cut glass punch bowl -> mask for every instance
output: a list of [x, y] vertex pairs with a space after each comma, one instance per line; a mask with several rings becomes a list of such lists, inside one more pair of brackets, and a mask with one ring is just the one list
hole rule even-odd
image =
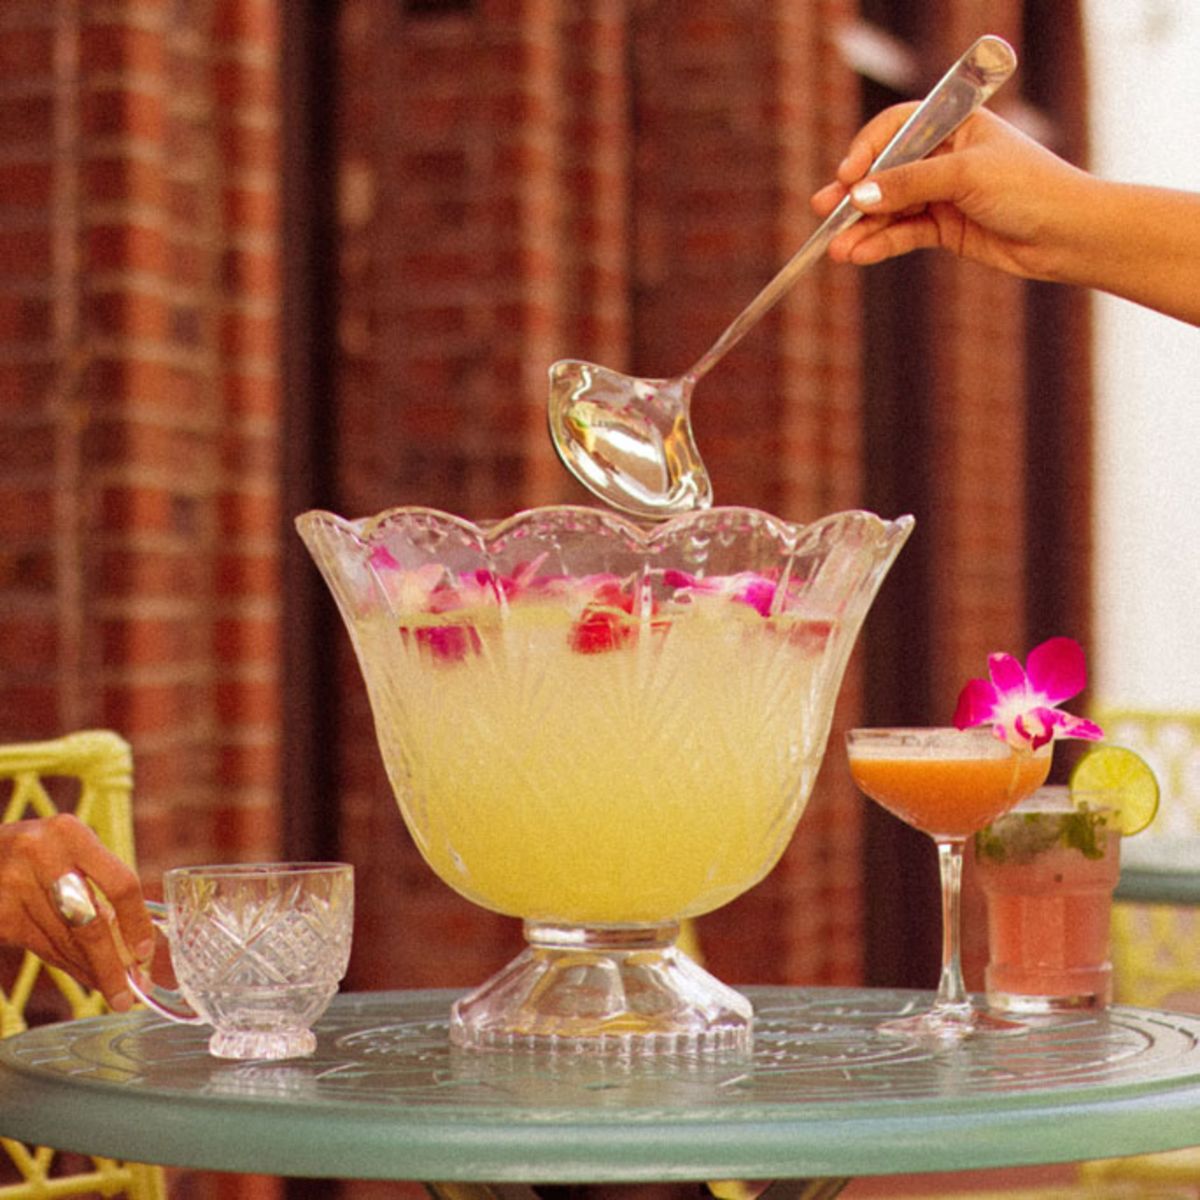
[[682, 516], [649, 530], [600, 508], [559, 506], [529, 510], [495, 523], [477, 524], [424, 507], [395, 508], [359, 521], [311, 511], [296, 523], [347, 624], [366, 684], [384, 763], [407, 827], [428, 864], [444, 882], [478, 905], [523, 919], [528, 947], [515, 961], [454, 1006], [450, 1031], [459, 1045], [640, 1055], [664, 1052], [721, 1053], [749, 1047], [751, 1005], [677, 949], [679, 921], [718, 908], [758, 882], [781, 856], [804, 810], [824, 752], [837, 693], [854, 641], [879, 585], [913, 526], [909, 516], [893, 521], [851, 510], [800, 526], [748, 508], [718, 508]]

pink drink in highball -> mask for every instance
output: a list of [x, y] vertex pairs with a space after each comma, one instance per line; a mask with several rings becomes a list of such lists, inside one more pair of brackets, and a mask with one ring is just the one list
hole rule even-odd
[[1119, 877], [1120, 835], [1101, 803], [1093, 805], [1059, 786], [1041, 789], [975, 836], [975, 867], [987, 900], [989, 952], [985, 981], [989, 1006], [1007, 1011], [1031, 1013], [1102, 1007], [1111, 1001], [1110, 925], [1112, 896]]

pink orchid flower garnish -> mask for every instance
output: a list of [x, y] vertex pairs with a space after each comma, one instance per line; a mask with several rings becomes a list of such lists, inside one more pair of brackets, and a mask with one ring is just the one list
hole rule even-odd
[[1095, 722], [1064, 712], [1057, 706], [1079, 694], [1086, 685], [1086, 660], [1081, 645], [1069, 637], [1055, 637], [1042, 643], [1029, 652], [1025, 668], [1013, 655], [993, 652], [988, 659], [989, 679], [970, 679], [960, 693], [952, 722], [960, 729], [992, 723], [997, 737], [1015, 747], [1035, 750], [1055, 738], [1102, 739], [1103, 731]]

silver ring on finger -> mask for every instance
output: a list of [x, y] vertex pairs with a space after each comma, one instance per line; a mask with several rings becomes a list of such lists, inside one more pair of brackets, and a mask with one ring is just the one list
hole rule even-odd
[[54, 906], [67, 925], [73, 928], [81, 928], [88, 925], [97, 918], [98, 913], [89, 889], [84, 879], [78, 872], [70, 871], [56, 879], [49, 889], [50, 897]]

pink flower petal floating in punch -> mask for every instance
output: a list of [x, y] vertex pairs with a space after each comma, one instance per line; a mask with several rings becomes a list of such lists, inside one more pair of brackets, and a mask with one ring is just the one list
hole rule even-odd
[[[368, 561], [380, 584], [391, 612], [401, 617], [413, 614], [440, 613], [462, 608], [467, 604], [461, 591], [448, 582], [445, 568], [438, 564], [427, 564], [413, 570], [404, 570], [386, 547], [375, 547]], [[404, 641], [411, 639], [438, 661], [456, 662], [480, 651], [483, 646], [478, 631], [469, 623], [439, 625], [400, 623], [396, 629]], [[479, 583], [473, 589], [482, 596], [484, 589]]]
[[[644, 622], [633, 619], [635, 611], [635, 592], [626, 589], [617, 577], [592, 576], [595, 583], [591, 601], [586, 605], [571, 631], [569, 640], [571, 648], [579, 653], [594, 654], [617, 649], [636, 638]], [[648, 605], [648, 625], [652, 633], [663, 631], [671, 622], [659, 619], [660, 606], [651, 598]]]
[[1033, 750], [1056, 738], [1100, 740], [1104, 733], [1096, 723], [1060, 710], [1058, 705], [1080, 693], [1086, 685], [1086, 660], [1081, 646], [1074, 639], [1056, 636], [1031, 650], [1025, 668], [1013, 655], [994, 652], [988, 659], [989, 679], [970, 679], [960, 693], [952, 723], [959, 729], [992, 723], [997, 737], [1015, 747]]
[[[414, 632], [418, 644], [427, 648], [436, 659], [445, 662], [456, 662], [461, 661], [470, 655], [478, 654], [482, 649], [482, 641], [478, 631], [471, 625], [442, 625], [417, 628]], [[408, 630], [402, 627], [400, 631], [402, 635], [407, 634]]]
[[544, 576], [537, 573], [547, 554], [543, 554], [529, 562], [518, 564], [511, 576], [502, 575], [489, 568], [479, 568], [460, 577], [469, 587], [471, 583], [491, 596], [512, 600], [529, 593], [553, 593], [554, 584], [563, 577]]
[[[764, 617], [770, 616], [779, 590], [779, 582], [765, 575], [754, 572], [742, 572], [727, 576], [700, 577], [674, 569], [664, 572], [664, 584], [675, 589], [676, 594], [727, 598], [746, 604]], [[801, 586], [800, 582], [792, 580], [787, 591], [796, 591]]]
[[445, 570], [438, 564], [427, 564], [414, 570], [404, 570], [386, 547], [375, 547], [368, 559], [368, 564], [393, 613], [429, 611], [432, 596], [438, 587], [443, 585]]
[[[671, 568], [663, 572], [663, 583], [675, 593], [661, 602], [635, 580], [608, 573], [574, 576], [539, 573], [546, 554], [519, 565], [507, 576], [485, 566], [455, 575], [438, 563], [405, 571], [385, 547], [376, 547], [369, 560], [393, 614], [401, 619], [410, 614], [459, 614], [452, 625], [403, 621], [397, 628], [405, 641], [412, 639], [439, 661], [453, 663], [483, 651], [483, 637], [469, 617], [474, 610], [503, 608], [516, 603], [552, 600], [576, 614], [568, 636], [571, 647], [579, 653], [594, 654], [618, 649], [634, 640], [642, 628], [660, 634], [669, 627], [671, 610], [686, 611], [695, 596], [741, 603], [766, 619], [780, 603], [780, 582], [769, 575], [753, 572], [701, 577]], [[824, 642], [832, 626], [828, 619], [810, 621], [792, 634]], [[802, 592], [803, 581], [791, 579], [786, 584], [782, 607], [788, 608]]]

